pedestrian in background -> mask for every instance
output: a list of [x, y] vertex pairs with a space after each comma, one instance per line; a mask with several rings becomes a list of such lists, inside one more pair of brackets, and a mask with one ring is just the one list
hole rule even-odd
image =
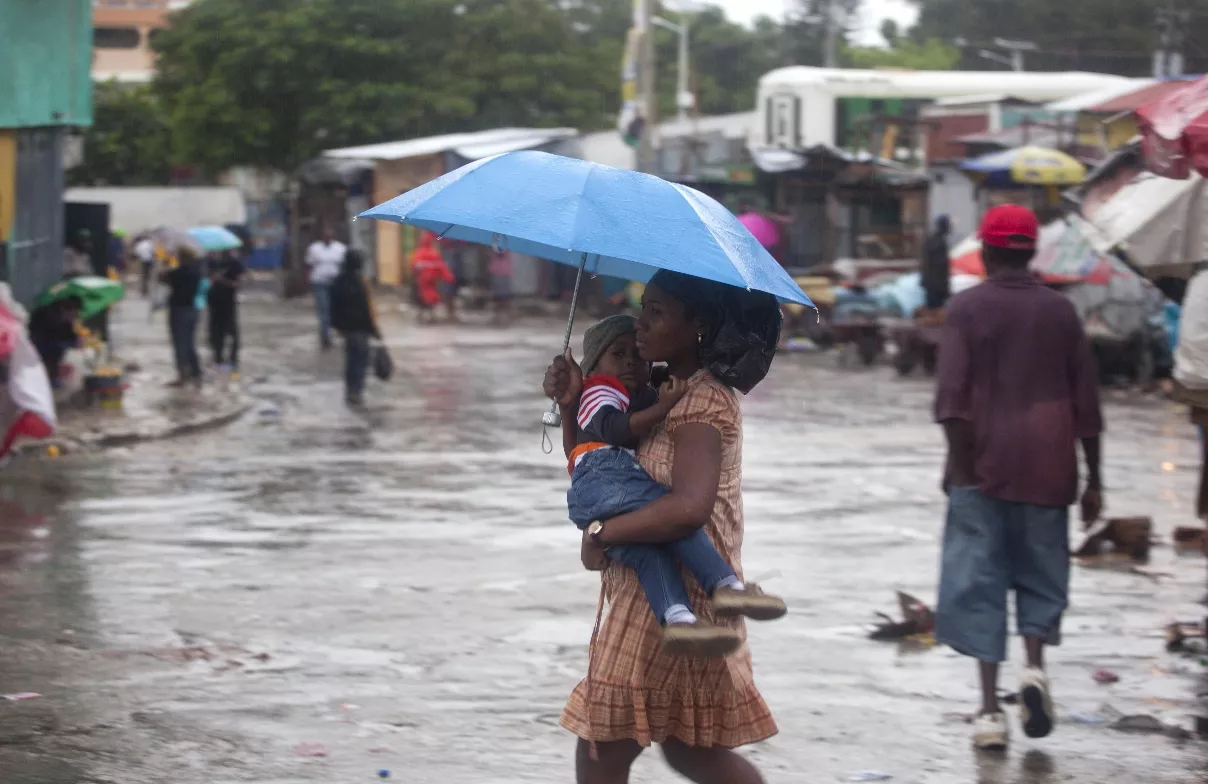
[[161, 281], [169, 287], [168, 307], [169, 327], [178, 375], [177, 379], [168, 386], [181, 388], [190, 382], [200, 384], [202, 380], [202, 371], [196, 343], [196, 336], [199, 313], [197, 301], [203, 278], [201, 262], [189, 248], [181, 248], [178, 252], [177, 261], [161, 274]]
[[941, 215], [936, 218], [933, 231], [926, 240], [921, 268], [921, 284], [924, 290], [926, 307], [930, 310], [938, 310], [944, 307], [950, 295], [950, 269], [949, 236], [951, 232], [951, 224], [948, 215]]
[[107, 253], [107, 273], [113, 280], [120, 280], [126, 269], [127, 251], [123, 232], [119, 229], [112, 229], [109, 234]]
[[83, 303], [77, 298], [64, 299], [36, 309], [31, 313], [28, 326], [28, 335], [44, 365], [53, 389], [57, 390], [63, 388], [62, 360], [68, 351], [79, 346], [80, 342], [77, 320]]
[[[420, 321], [435, 321], [435, 308], [447, 299], [441, 290], [442, 284], [447, 287], [455, 287], [455, 277], [435, 244], [435, 236], [430, 232], [425, 231], [420, 235], [419, 245], [412, 254], [411, 265], [414, 277], [417, 303], [420, 308]], [[451, 295], [447, 300], [450, 321], [455, 319], [455, 314], [453, 300]]]
[[85, 229], [79, 229], [72, 237], [64, 249], [63, 264], [63, 277], [67, 278], [93, 275], [94, 271], [91, 258], [92, 244], [91, 232]]
[[1008, 726], [997, 695], [999, 666], [1007, 656], [1008, 592], [1015, 591], [1016, 620], [1027, 658], [1019, 689], [1021, 721], [1025, 734], [1033, 739], [1048, 735], [1056, 722], [1044, 667], [1044, 647], [1060, 643], [1060, 623], [1068, 602], [1069, 572], [1068, 508], [1078, 497], [1077, 441], [1082, 440], [1088, 479], [1082, 498], [1082, 521], [1089, 526], [1101, 513], [1100, 438], [1102, 422], [1094, 360], [1078, 314], [1068, 299], [1041, 284], [1028, 270], [1038, 238], [1038, 218], [1025, 207], [1004, 204], [987, 212], [980, 231], [987, 281], [950, 299], [939, 351], [935, 413], [949, 443], [944, 485], [950, 499], [943, 542], [935, 634], [937, 641], [978, 660], [983, 702], [974, 724], [974, 745], [980, 749], [1004, 749], [1008, 742]]
[[344, 244], [336, 240], [330, 227], [324, 226], [322, 230], [321, 239], [311, 244], [306, 255], [306, 262], [310, 268], [310, 279], [318, 316], [321, 348], [325, 350], [331, 348], [331, 286], [341, 270], [347, 249]]
[[135, 256], [138, 261], [140, 269], [141, 292], [144, 298], [149, 296], [152, 273], [155, 261], [155, 242], [147, 235], [142, 235], [136, 239], [133, 250]]
[[[240, 342], [238, 320], [238, 294], [246, 269], [237, 252], [229, 250], [223, 253], [211, 270], [211, 284], [207, 297], [207, 307], [209, 314], [209, 333], [214, 362], [219, 370], [229, 370], [236, 373], [238, 369]], [[229, 356], [226, 350], [229, 343]]]
[[488, 267], [488, 272], [494, 309], [494, 317], [496, 325], [505, 326], [511, 322], [512, 314], [512, 301], [513, 293], [512, 288], [513, 258], [510, 251], [492, 249]]
[[364, 258], [360, 250], [348, 250], [340, 271], [331, 288], [331, 308], [332, 326], [343, 335], [345, 343], [345, 396], [348, 406], [359, 406], [363, 404], [366, 381], [370, 366], [371, 340], [381, 338], [367, 285], [362, 276]]

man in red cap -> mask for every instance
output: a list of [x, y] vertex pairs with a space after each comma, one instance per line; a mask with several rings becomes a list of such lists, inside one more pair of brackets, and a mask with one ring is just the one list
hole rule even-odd
[[981, 749], [1005, 749], [1010, 734], [997, 695], [998, 669], [1006, 654], [1009, 590], [1015, 590], [1017, 627], [1024, 641], [1027, 662], [1020, 688], [1021, 723], [1028, 737], [1043, 737], [1050, 733], [1055, 721], [1044, 664], [1044, 646], [1059, 644], [1060, 621], [1067, 604], [1069, 576], [1068, 507], [1076, 501], [1078, 488], [1077, 441], [1083, 442], [1088, 481], [1082, 497], [1082, 520], [1088, 524], [1098, 518], [1102, 507], [1099, 438], [1102, 426], [1094, 361], [1077, 312], [1067, 299], [1039, 283], [1027, 270], [1036, 248], [1039, 224], [1031, 209], [1007, 204], [988, 211], [979, 232], [987, 281], [950, 299], [939, 353], [935, 415], [944, 428], [949, 447], [944, 486], [949, 497], [936, 616], [936, 640], [979, 661], [983, 703], [974, 728], [974, 745]]

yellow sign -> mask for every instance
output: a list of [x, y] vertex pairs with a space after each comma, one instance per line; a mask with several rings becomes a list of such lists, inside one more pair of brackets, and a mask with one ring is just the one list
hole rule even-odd
[[16, 137], [13, 131], [0, 130], [0, 242], [7, 242], [15, 216], [16, 144]]

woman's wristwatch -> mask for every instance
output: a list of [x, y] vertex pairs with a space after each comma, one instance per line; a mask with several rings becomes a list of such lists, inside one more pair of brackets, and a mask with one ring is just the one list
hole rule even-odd
[[590, 523], [586, 530], [591, 541], [598, 546], [603, 546], [599, 539], [599, 535], [603, 529], [603, 523], [597, 520]]

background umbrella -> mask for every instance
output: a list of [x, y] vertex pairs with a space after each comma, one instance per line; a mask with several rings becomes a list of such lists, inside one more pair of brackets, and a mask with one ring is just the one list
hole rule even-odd
[[738, 216], [737, 220], [749, 231], [764, 248], [772, 248], [778, 245], [781, 240], [780, 229], [774, 221], [755, 212], [749, 212]]
[[[521, 151], [480, 159], [365, 212], [360, 216], [416, 225], [446, 237], [484, 244], [579, 267], [563, 349], [569, 347], [583, 271], [646, 283], [660, 268], [774, 295], [783, 300], [813, 306], [811, 301], [736, 217], [716, 201], [695, 190], [651, 176], [536, 151]], [[560, 424], [556, 409], [542, 419], [548, 425]]]
[[186, 231], [168, 227], [161, 227], [151, 231], [149, 235], [167, 255], [177, 256], [182, 249], [187, 249], [199, 256], [204, 255], [205, 250], [199, 242]]
[[1082, 182], [1086, 174], [1085, 166], [1070, 156], [1058, 150], [1035, 146], [1025, 146], [988, 154], [964, 161], [961, 165], [962, 170], [981, 176], [983, 186], [993, 187], [1007, 185], [1042, 185], [1063, 186], [1074, 185]]
[[121, 283], [100, 276], [81, 276], [60, 281], [47, 289], [36, 299], [35, 308], [41, 308], [54, 303], [73, 298], [79, 299], [82, 304], [79, 319], [87, 320], [103, 312], [124, 296], [124, 288]]
[[243, 241], [234, 233], [222, 226], [203, 226], [189, 229], [187, 233], [206, 251], [223, 251], [236, 249], [242, 247]]

